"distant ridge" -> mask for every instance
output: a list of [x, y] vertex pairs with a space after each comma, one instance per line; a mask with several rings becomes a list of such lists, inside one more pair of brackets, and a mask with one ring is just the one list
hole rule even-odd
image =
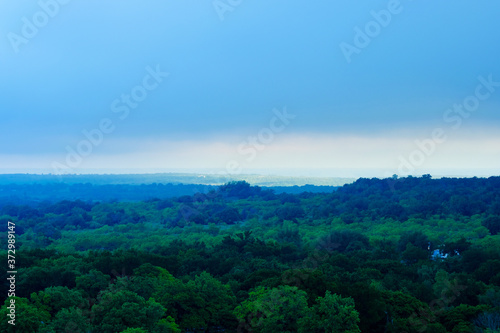
[[309, 177], [266, 175], [249, 174], [233, 175], [226, 175], [195, 173], [158, 173], [154, 174], [84, 174], [80, 175], [74, 174], [67, 175], [37, 174], [0, 174], [0, 185], [19, 184], [49, 184], [54, 183], [77, 184], [111, 185], [124, 184], [136, 185], [147, 184], [188, 184], [211, 185], [221, 185], [231, 181], [239, 181], [244, 180], [253, 185], [269, 187], [280, 186], [302, 186], [306, 185], [327, 186], [340, 186], [355, 182], [356, 178], [327, 177]]

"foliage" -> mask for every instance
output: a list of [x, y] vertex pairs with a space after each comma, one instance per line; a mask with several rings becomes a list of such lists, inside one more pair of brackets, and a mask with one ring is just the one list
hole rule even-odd
[[[1, 321], [0, 322], [0, 330], [3, 332], [24, 332], [28, 333], [32, 332], [36, 332], [46, 323], [50, 321], [51, 315], [46, 311], [38, 308], [34, 305], [30, 303], [28, 299], [19, 297], [12, 297], [5, 300], [3, 307], [0, 310]], [[8, 321], [14, 319], [15, 325], [9, 324]], [[8, 308], [14, 306], [14, 312]], [[9, 315], [15, 315], [13, 317]]]
[[[500, 236], [497, 229], [500, 212], [500, 177], [461, 179], [420, 177], [399, 179], [363, 179], [326, 193], [280, 194], [239, 181], [191, 195], [153, 198], [145, 201], [116, 200], [107, 202], [74, 200], [62, 190], [55, 194], [65, 200], [46, 202], [0, 201], [0, 218], [4, 237], [8, 220], [16, 223], [16, 298], [0, 295], [6, 302], [0, 314], [6, 320], [9, 300], [16, 300], [16, 331], [23, 332], [309, 332], [486, 332], [496, 330], [500, 303]], [[93, 193], [87, 184], [73, 184], [71, 190]], [[121, 184], [126, 193], [150, 188]], [[4, 319], [0, 324], [0, 331], [14, 331]], [[1, 281], [7, 281], [8, 274], [0, 271]]]
[[307, 294], [296, 287], [284, 286], [280, 286], [272, 289], [260, 287], [249, 293], [249, 298], [240, 305], [235, 308], [234, 312], [240, 323], [240, 327], [257, 332], [298, 332], [300, 319], [307, 315]]
[[361, 332], [358, 326], [359, 320], [359, 314], [355, 309], [354, 299], [350, 298], [343, 298], [339, 295], [327, 291], [324, 297], [319, 297], [317, 300], [317, 304], [310, 309], [308, 315], [300, 320], [299, 332], [324, 333], [344, 332], [347, 333], [357, 333]]

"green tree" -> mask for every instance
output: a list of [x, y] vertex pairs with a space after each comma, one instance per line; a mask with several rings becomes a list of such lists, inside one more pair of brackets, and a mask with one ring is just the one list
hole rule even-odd
[[448, 331], [452, 332], [469, 333], [473, 333], [473, 326], [472, 322], [481, 312], [485, 311], [488, 307], [484, 305], [476, 306], [472, 306], [464, 304], [460, 304], [460, 305], [452, 308], [445, 313], [443, 317], [443, 321]]
[[182, 329], [192, 329], [206, 327], [205, 317], [207, 316], [206, 311], [203, 307], [203, 298], [197, 294], [192, 284], [186, 284], [178, 279], [164, 281], [164, 282], [158, 287], [153, 296], [167, 309], [167, 314], [173, 317]]
[[88, 303], [82, 296], [82, 292], [78, 290], [68, 289], [70, 288], [59, 286], [54, 287], [49, 287], [44, 290], [37, 293], [32, 293], [30, 298], [33, 303], [39, 308], [47, 309], [52, 315], [54, 315], [61, 310], [65, 308], [76, 307], [87, 307]]
[[486, 311], [482, 313], [474, 320], [475, 327], [484, 332], [500, 332], [500, 312], [498, 311]]
[[358, 326], [359, 320], [359, 314], [355, 309], [354, 299], [350, 298], [343, 298], [336, 294], [331, 294], [331, 292], [327, 290], [324, 297], [318, 297], [317, 302], [309, 311], [308, 316], [305, 317], [299, 320], [299, 333], [334, 333], [338, 332], [349, 333], [359, 333], [361, 332]]
[[127, 328], [143, 328], [148, 330], [152, 330], [160, 319], [165, 315], [165, 309], [153, 299], [146, 300], [140, 296], [133, 292], [126, 290], [119, 289], [115, 290], [110, 289], [104, 292], [100, 295], [98, 303], [92, 307], [93, 322], [98, 332], [109, 333], [120, 332]]
[[237, 326], [237, 322], [232, 312], [236, 304], [236, 299], [228, 285], [223, 284], [206, 272], [202, 273], [186, 283], [176, 279], [165, 279], [158, 287], [154, 295], [164, 307], [168, 309], [167, 313], [176, 319], [182, 329], [208, 329], [216, 327], [233, 327]]
[[416, 232], [408, 232], [403, 234], [400, 239], [398, 243], [398, 250], [400, 251], [404, 251], [409, 243], [418, 248], [425, 250], [427, 249], [429, 245], [429, 241], [426, 235], [423, 233], [419, 231], [414, 231]]
[[429, 332], [429, 325], [437, 320], [434, 313], [431, 310], [428, 305], [422, 302], [416, 298], [400, 291], [394, 292], [388, 291], [384, 293], [385, 301], [388, 306], [386, 311], [387, 315], [387, 324], [386, 326], [389, 330], [389, 332], [407, 332], [411, 333], [424, 332]]
[[[0, 310], [0, 332], [14, 332], [33, 333], [37, 332], [39, 328], [44, 326], [49, 321], [51, 317], [48, 311], [37, 308], [35, 305], [30, 303], [27, 298], [15, 297], [11, 297], [6, 299], [3, 306]], [[9, 321], [15, 319], [15, 325], [9, 324]], [[10, 310], [15, 306], [15, 312]]]
[[490, 216], [484, 220], [483, 219], [482, 225], [486, 227], [490, 231], [491, 235], [497, 235], [500, 231], [500, 216], [492, 216], [494, 215]]
[[151, 264], [150, 263], [146, 263], [135, 269], [134, 270], [134, 275], [131, 280], [131, 284], [128, 284], [128, 289], [147, 299], [153, 296], [154, 292], [157, 290], [160, 285], [166, 281], [173, 281], [174, 277], [165, 269]]
[[122, 333], [147, 333], [149, 332], [141, 328], [128, 328], [121, 332]]
[[50, 321], [48, 332], [63, 332], [82, 333], [86, 333], [91, 329], [90, 320], [83, 312], [80, 308], [73, 307], [68, 309], [67, 308], [63, 309], [57, 313], [51, 322]]
[[156, 330], [153, 332], [158, 333], [181, 333], [181, 331], [179, 327], [179, 325], [177, 325], [172, 317], [168, 316], [167, 318], [162, 319], [158, 322]]
[[228, 285], [225, 285], [206, 272], [202, 272], [201, 274], [195, 277], [194, 281], [190, 281], [189, 284], [192, 284], [196, 293], [201, 296], [204, 302], [204, 307], [207, 312], [207, 316], [205, 319], [208, 328], [220, 326], [227, 327], [236, 326], [237, 322], [232, 312], [236, 304], [236, 299]]
[[429, 253], [428, 251], [416, 246], [411, 243], [407, 243], [405, 251], [402, 254], [402, 259], [408, 264], [412, 264], [416, 263], [421, 260], [425, 260], [429, 258]]
[[234, 309], [234, 313], [240, 321], [240, 329], [256, 332], [298, 332], [298, 321], [307, 315], [308, 310], [307, 303], [307, 294], [296, 287], [286, 286], [280, 286], [276, 288], [271, 289], [259, 287], [250, 293], [248, 299]]
[[105, 274], [98, 270], [92, 269], [89, 273], [76, 277], [76, 287], [86, 292], [89, 296], [93, 298], [97, 297], [98, 293], [103, 290], [104, 290], [109, 286], [111, 277]]

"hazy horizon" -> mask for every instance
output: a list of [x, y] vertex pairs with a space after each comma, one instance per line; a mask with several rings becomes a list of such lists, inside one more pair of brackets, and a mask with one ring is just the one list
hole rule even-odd
[[[229, 174], [223, 169], [198, 168], [200, 169], [80, 169], [78, 173], [70, 174], [73, 175], [124, 175], [177, 174], [206, 175], [220, 175], [228, 177], [243, 177], [246, 175], [256, 175], [286, 177], [306, 177], [329, 178], [385, 178], [392, 177], [393, 174], [389, 174], [387, 169], [362, 169], [364, 168], [353, 169], [250, 169], [246, 170], [246, 172], [238, 174]], [[500, 176], [499, 169], [439, 169], [423, 170], [423, 172], [410, 174], [417, 177], [427, 174], [429, 174], [434, 178], [450, 177], [448, 178], [463, 178], [478, 177], [483, 178]], [[49, 168], [45, 169], [0, 169], [0, 175], [26, 174], [41, 175], [45, 175], [54, 174], [52, 169]], [[403, 177], [408, 175], [397, 175]]]

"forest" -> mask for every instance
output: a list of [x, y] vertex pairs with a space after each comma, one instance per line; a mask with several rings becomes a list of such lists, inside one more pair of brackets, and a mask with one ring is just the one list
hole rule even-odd
[[[207, 193], [213, 190], [217, 190], [218, 186], [213, 185], [157, 183], [149, 184], [105, 184], [82, 183], [70, 184], [66, 183], [32, 184], [14, 183], [16, 184], [0, 184], [0, 206], [12, 204], [17, 205], [27, 205], [32, 206], [42, 202], [46, 204], [64, 200], [103, 201], [107, 202], [112, 201], [142, 201], [157, 198], [166, 198], [177, 197], [199, 193]], [[265, 189], [270, 189], [277, 193], [286, 193], [299, 194], [303, 192], [319, 193], [330, 192], [336, 190], [337, 186], [315, 185], [306, 185], [296, 186], [279, 186], [265, 187]]]
[[[19, 201], [11, 195], [0, 196], [0, 231], [4, 240], [15, 239], [16, 270], [15, 296], [8, 297], [10, 281], [7, 271], [0, 272], [3, 285], [0, 332], [100, 332], [104, 333], [161, 332], [292, 332], [455, 333], [500, 332], [500, 177], [480, 178], [432, 178], [429, 174], [419, 177], [376, 179], [363, 178], [340, 187], [315, 190], [313, 186], [286, 192], [252, 185], [244, 181], [234, 181], [196, 193], [171, 196], [153, 193], [141, 200], [122, 197], [93, 199], [77, 191], [88, 191], [91, 185], [77, 184], [67, 191], [54, 191], [55, 200], [48, 200], [49, 194]], [[16, 326], [8, 324], [9, 306], [14, 299], [16, 308]], [[134, 192], [132, 185], [122, 184], [119, 192]]]

